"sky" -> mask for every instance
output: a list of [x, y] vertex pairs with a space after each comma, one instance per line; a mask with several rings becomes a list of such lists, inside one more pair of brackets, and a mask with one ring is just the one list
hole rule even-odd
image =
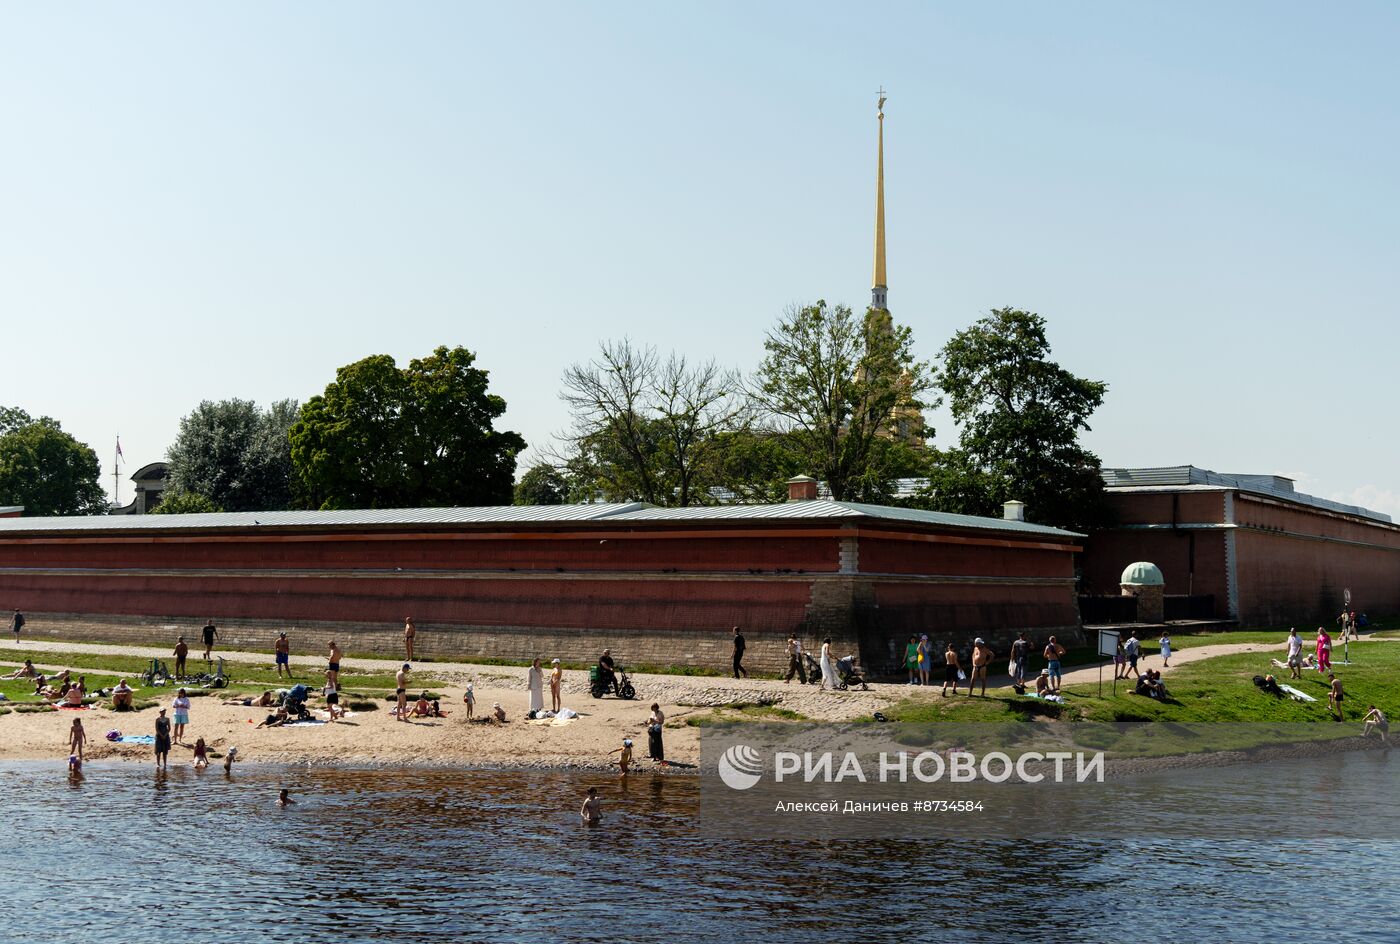
[[[1110, 387], [1086, 441], [1108, 466], [1182, 465], [1295, 477], [1298, 489], [1400, 515], [1400, 444], [1394, 436], [1398, 203], [1400, 7], [1378, 3], [704, 3], [336, 3], [0, 5], [0, 342], [6, 350], [0, 402], [54, 417], [100, 454], [109, 491], [118, 434], [129, 473], [164, 456], [182, 417], [202, 399], [302, 400], [321, 391], [339, 366], [382, 352], [404, 363], [443, 344], [469, 347], [509, 405], [504, 424], [538, 447], [566, 426], [559, 376], [613, 337], [750, 370], [761, 360], [764, 332], [794, 302], [869, 303], [878, 88], [885, 87], [889, 306], [926, 358], [992, 307], [1016, 306], [1045, 316], [1057, 361]], [[951, 446], [957, 434], [946, 414], [931, 414], [936, 446]]]

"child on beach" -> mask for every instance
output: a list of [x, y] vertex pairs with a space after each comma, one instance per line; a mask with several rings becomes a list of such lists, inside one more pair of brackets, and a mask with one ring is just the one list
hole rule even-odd
[[464, 694], [463, 701], [466, 708], [466, 717], [468, 721], [472, 720], [474, 716], [474, 707], [475, 701], [473, 687], [471, 683], [469, 683]]
[[1168, 632], [1164, 632], [1159, 640], [1159, 644], [1163, 661], [1163, 667], [1169, 667], [1169, 660], [1171, 656], [1171, 640]]
[[81, 761], [83, 757], [83, 751], [86, 740], [86, 735], [80, 718], [74, 718], [70, 730], [70, 753], [74, 755]]
[[619, 756], [617, 763], [620, 769], [620, 776], [626, 778], [632, 758], [632, 741], [628, 738], [623, 738], [622, 747], [610, 751], [609, 754], [618, 754]]
[[193, 751], [194, 768], [204, 768], [208, 766], [207, 749], [205, 740], [202, 737], [197, 739]]
[[71, 754], [69, 758], [68, 767], [69, 778], [77, 780], [83, 779], [82, 768], [82, 760], [77, 754]]
[[238, 750], [237, 746], [231, 746], [225, 756], [224, 763], [224, 767], [226, 774], [231, 773], [232, 765], [236, 758]]

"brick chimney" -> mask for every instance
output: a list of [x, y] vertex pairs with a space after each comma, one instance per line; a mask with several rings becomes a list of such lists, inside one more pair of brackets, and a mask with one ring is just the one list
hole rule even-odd
[[1009, 521], [1025, 522], [1025, 503], [1017, 500], [1012, 500], [1004, 503], [1003, 508], [1003, 519]]
[[818, 483], [814, 478], [799, 475], [788, 480], [789, 492], [788, 501], [800, 501], [815, 500], [817, 496]]

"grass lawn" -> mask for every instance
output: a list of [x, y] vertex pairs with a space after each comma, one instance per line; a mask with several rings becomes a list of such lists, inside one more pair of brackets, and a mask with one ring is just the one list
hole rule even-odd
[[[1330, 722], [1326, 704], [1327, 680], [1315, 670], [1305, 671], [1303, 679], [1291, 684], [1318, 699], [1315, 703], [1301, 703], [1262, 692], [1251, 682], [1254, 675], [1274, 674], [1282, 684], [1290, 684], [1287, 671], [1270, 668], [1266, 654], [1247, 653], [1217, 657], [1185, 664], [1164, 676], [1171, 699], [1165, 703], [1129, 693], [1129, 687], [1120, 682], [1117, 696], [1111, 695], [1110, 680], [1105, 680], [1102, 698], [1095, 683], [1064, 686], [1065, 701], [1063, 705], [1017, 696], [1008, 689], [973, 698], [963, 694], [945, 699], [936, 696], [905, 699], [884, 713], [893, 721], [1010, 721], [1049, 718], [1074, 721], [1270, 722]], [[1400, 718], [1400, 646], [1363, 643], [1351, 649], [1352, 664], [1334, 666], [1345, 687], [1344, 717], [1357, 722], [1372, 702], [1390, 717]]]

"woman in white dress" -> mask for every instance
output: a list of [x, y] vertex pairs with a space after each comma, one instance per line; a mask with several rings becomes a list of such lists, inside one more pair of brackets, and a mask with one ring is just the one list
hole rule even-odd
[[535, 713], [543, 712], [543, 673], [540, 659], [536, 656], [527, 675], [530, 698], [529, 711]]
[[829, 637], [823, 639], [820, 651], [820, 666], [822, 674], [822, 685], [823, 689], [837, 690], [837, 682], [834, 664], [830, 650], [831, 642]]

